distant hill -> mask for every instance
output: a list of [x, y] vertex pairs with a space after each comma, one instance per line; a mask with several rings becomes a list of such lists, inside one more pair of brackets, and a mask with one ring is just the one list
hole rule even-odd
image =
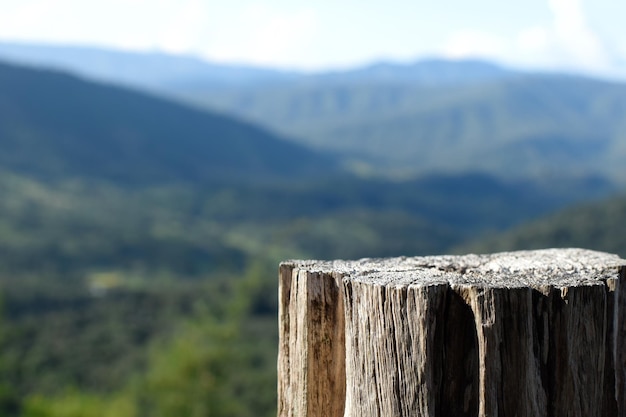
[[[327, 257], [349, 257], [439, 252], [490, 230], [502, 230], [571, 203], [604, 196], [613, 191], [613, 186], [602, 177], [581, 176], [553, 181], [505, 180], [478, 173], [432, 174], [410, 181], [388, 181], [380, 179], [354, 178], [338, 170], [334, 159], [278, 138], [261, 129], [219, 114], [194, 109], [146, 94], [86, 81], [58, 72], [0, 64], [0, 171], [27, 178], [45, 191], [49, 187], [40, 183], [55, 179], [61, 185], [74, 180], [81, 190], [75, 197], [76, 190], [68, 184], [68, 207], [94, 204], [84, 190], [91, 188], [94, 198], [101, 193], [124, 213], [125, 191], [101, 187], [107, 182], [120, 186], [133, 185], [135, 192], [151, 192], [144, 186], [165, 188], [156, 206], [162, 206], [170, 200], [191, 205], [180, 221], [186, 225], [198, 216], [221, 224], [211, 239], [217, 244], [210, 251], [215, 254], [224, 247], [256, 256], [270, 246], [283, 255], [288, 248], [304, 256]], [[46, 198], [40, 210], [44, 219], [56, 206]], [[112, 229], [101, 225], [110, 220], [84, 220], [92, 229]], [[10, 188], [5, 197], [11, 200], [19, 199], [19, 190]], [[62, 214], [70, 231], [77, 216]], [[65, 231], [55, 231], [51, 242], [57, 242]], [[142, 216], [128, 213], [140, 224]], [[530, 105], [528, 111], [542, 111]], [[232, 255], [241, 259], [248, 255]]]
[[616, 253], [623, 257], [626, 257], [626, 197], [622, 196], [603, 201], [592, 203], [587, 203], [562, 210], [546, 217], [517, 227], [510, 231], [477, 241], [471, 244], [460, 247], [456, 251], [463, 252], [487, 252], [554, 247], [580, 247]]
[[159, 90], [170, 89], [192, 89], [211, 90], [236, 87], [249, 87], [263, 85], [273, 85], [294, 81], [298, 82], [371, 83], [400, 80], [425, 85], [455, 85], [495, 79], [510, 75], [516, 72], [487, 62], [476, 60], [451, 61], [439, 59], [430, 59], [407, 63], [377, 62], [365, 67], [348, 70], [311, 73], [288, 71], [245, 65], [236, 65], [211, 62], [192, 56], [167, 54], [160, 52], [133, 52], [84, 46], [5, 42], [0, 42], [0, 59], [12, 62], [47, 68], [59, 69], [102, 81]]
[[0, 60], [43, 68], [61, 70], [104, 82], [151, 89], [169, 87], [179, 87], [200, 84], [205, 87], [242, 86], [264, 82], [281, 81], [298, 77], [298, 73], [241, 65], [230, 65], [208, 62], [192, 56], [180, 56], [156, 52], [142, 53], [83, 46], [69, 46], [46, 44], [0, 42]]
[[139, 183], [235, 181], [262, 181], [291, 180], [319, 175], [320, 170], [331, 173], [336, 169], [334, 160], [296, 144], [277, 138], [265, 130], [223, 115], [195, 109], [159, 98], [125, 89], [88, 82], [58, 72], [30, 69], [0, 63], [0, 169], [46, 178], [81, 177], [112, 180], [124, 183]]
[[[437, 253], [491, 230], [502, 230], [574, 202], [605, 196], [614, 189], [604, 178], [583, 177], [554, 182], [510, 181], [479, 173], [432, 174], [411, 180], [395, 181], [370, 178], [356, 178], [337, 169], [334, 159], [275, 137], [261, 129], [219, 114], [206, 112], [122, 88], [89, 82], [55, 71], [27, 69], [10, 65], [0, 65], [0, 171], [5, 179], [5, 232], [0, 241], [12, 261], [27, 265], [34, 256], [61, 270], [88, 269], [90, 264], [111, 265], [143, 264], [156, 253], [176, 253], [175, 259], [158, 256], [178, 268], [177, 259], [209, 269], [222, 259], [240, 266], [249, 258], [274, 256], [349, 257]], [[59, 247], [59, 241], [74, 242], [67, 247]]]
[[490, 62], [473, 59], [452, 60], [437, 58], [429, 58], [405, 63], [385, 61], [381, 61], [357, 68], [338, 71], [332, 71], [309, 74], [304, 81], [311, 82], [318, 82], [348, 84], [408, 83], [423, 86], [455, 86], [495, 80], [510, 77], [519, 72], [508, 69]]
[[370, 84], [343, 84], [316, 82], [224, 91], [220, 93], [210, 93], [199, 90], [182, 92], [186, 99], [207, 107], [214, 108], [269, 126], [276, 131], [317, 148], [334, 151], [367, 172], [368, 167], [375, 172], [411, 175], [428, 172], [447, 172], [480, 171], [506, 178], [527, 178], [546, 179], [585, 175], [603, 175], [622, 182], [626, 176], [626, 166], [621, 162], [626, 155], [626, 122], [626, 85], [563, 75], [518, 75], [490, 81], [454, 86], [427, 87], [419, 84], [389, 81]]
[[[296, 257], [330, 259], [444, 253], [468, 240], [513, 227], [572, 203], [603, 196], [614, 190], [605, 178], [584, 175], [558, 181], [510, 180], [476, 172], [436, 173], [405, 180], [353, 176], [337, 169], [335, 158], [282, 139], [240, 119], [175, 103], [153, 95], [97, 83], [54, 71], [0, 64], [0, 403], [0, 415], [60, 416], [75, 415], [186, 415], [192, 410], [213, 414], [274, 416], [277, 332], [276, 269], [279, 260]], [[311, 108], [288, 106], [304, 125], [326, 129], [316, 109], [324, 108], [323, 118], [347, 122], [373, 116], [397, 117], [384, 100], [414, 108], [406, 84], [388, 88], [382, 82], [373, 86], [336, 83], [334, 88], [345, 89], [329, 107], [313, 90]], [[460, 91], [474, 92], [458, 85], [454, 89], [421, 88], [427, 106], [439, 101], [443, 110]], [[589, 224], [603, 222], [626, 208], [622, 202], [613, 209], [584, 217]], [[385, 99], [368, 111], [370, 87]], [[399, 152], [391, 137], [377, 152]], [[353, 103], [354, 90], [365, 94]], [[605, 228], [619, 230], [622, 220]]]
[[0, 57], [35, 65], [62, 68], [88, 77], [150, 90], [194, 105], [227, 113], [266, 127], [290, 140], [338, 155], [346, 166], [358, 173], [402, 177], [438, 172], [456, 173], [481, 171], [501, 178], [529, 178], [546, 181], [570, 177], [604, 176], [621, 183], [625, 183], [626, 167], [621, 162], [626, 155], [626, 85], [558, 74], [531, 74], [504, 68], [488, 62], [467, 60], [455, 61], [432, 59], [408, 63], [379, 62], [364, 67], [341, 71], [314, 73], [283, 72], [269, 69], [240, 66], [227, 66], [188, 57], [63, 46], [0, 43]]

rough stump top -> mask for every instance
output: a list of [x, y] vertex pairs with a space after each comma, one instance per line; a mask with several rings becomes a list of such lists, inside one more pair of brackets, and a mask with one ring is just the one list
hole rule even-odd
[[521, 287], [540, 288], [547, 286], [560, 288], [565, 287], [591, 285], [605, 285], [608, 279], [617, 279], [626, 268], [626, 261], [614, 254], [575, 248], [507, 252], [482, 255], [473, 254], [458, 256], [449, 255], [439, 256], [381, 258], [366, 258], [352, 261], [340, 260], [328, 261], [306, 260], [293, 260], [284, 262], [280, 265], [314, 273], [338, 274], [345, 280], [376, 285], [395, 287], [426, 286], [446, 284], [451, 286], [466, 285], [477, 287], [504, 288], [517, 288]]

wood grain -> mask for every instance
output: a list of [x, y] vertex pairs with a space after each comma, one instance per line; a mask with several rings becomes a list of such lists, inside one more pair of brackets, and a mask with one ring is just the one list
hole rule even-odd
[[579, 249], [553, 249], [482, 255], [373, 259], [353, 261], [289, 261], [281, 264], [279, 276], [279, 319], [280, 333], [278, 367], [278, 413], [279, 417], [469, 416], [534, 416], [626, 417], [626, 311], [625, 261], [614, 255]]

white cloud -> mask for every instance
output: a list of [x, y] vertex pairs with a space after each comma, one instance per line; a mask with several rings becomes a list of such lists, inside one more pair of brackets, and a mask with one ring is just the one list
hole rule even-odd
[[476, 57], [491, 58], [502, 55], [506, 49], [506, 39], [491, 34], [478, 31], [468, 30], [464, 30], [452, 34], [443, 47], [442, 53], [446, 57], [455, 59], [471, 57]]
[[288, 11], [275, 9], [255, 4], [246, 9], [238, 16], [238, 20], [232, 23], [233, 30], [222, 30], [215, 34], [219, 39], [215, 39], [211, 46], [205, 49], [206, 55], [214, 59], [229, 61], [245, 61], [250, 63], [268, 65], [292, 65], [301, 60], [305, 56], [307, 44], [311, 41], [317, 28], [317, 16], [312, 9], [301, 9]]
[[190, 53], [197, 45], [205, 26], [209, 24], [209, 15], [208, 10], [205, 5], [201, 0], [191, 0], [182, 4], [171, 17], [171, 19], [160, 32], [157, 43], [160, 49], [172, 53]]
[[517, 35], [516, 44], [522, 51], [533, 52], [544, 51], [550, 46], [550, 33], [546, 28], [538, 26], [532, 26], [534, 27], [527, 28], [523, 30]]
[[[355, 0], [337, 3], [332, 0], [315, 2], [275, 0], [124, 0], [1, 0], [0, 39], [89, 44], [136, 50], [157, 49], [175, 53], [195, 53], [211, 59], [277, 66], [319, 68], [329, 64], [346, 66], [380, 57], [404, 59], [436, 53], [450, 58], [481, 57], [520, 66], [585, 71], [605, 75], [616, 65], [618, 58], [626, 56], [626, 43], [622, 42], [619, 16], [613, 16], [614, 32], [591, 24], [606, 21], [598, 17], [598, 7], [590, 1], [605, 2], [606, 11], [620, 8], [609, 4], [612, 0], [539, 0], [544, 7], [537, 10], [528, 5], [529, 13], [522, 16], [503, 15], [502, 8], [497, 11], [471, 6], [459, 11], [447, 9], [453, 0], [429, 7], [410, 0], [403, 0], [407, 7], [391, 10], [380, 1], [359, 3]], [[585, 14], [584, 5], [597, 15]], [[602, 33], [612, 44], [606, 42], [597, 33]], [[429, 18], [426, 14], [431, 11], [435, 13]], [[470, 21], [472, 26], [462, 26]]]
[[561, 32], [566, 35], [570, 33], [586, 30], [586, 20], [583, 12], [582, 5], [579, 0], [548, 0], [548, 5], [554, 16], [557, 31]]
[[556, 41], [563, 53], [563, 58], [575, 65], [590, 69], [603, 70], [611, 67], [611, 60], [607, 51], [599, 37], [595, 34], [588, 23], [580, 0], [548, 0], [549, 7], [552, 12], [554, 20], [552, 30]]
[[52, 4], [41, 1], [25, 1], [10, 6], [0, 14], [0, 37], [22, 40], [28, 40], [32, 38], [37, 38], [37, 33], [29, 33], [29, 29], [33, 29], [42, 26], [53, 9]]
[[587, 72], [593, 74], [609, 76], [616, 74], [615, 62], [602, 40], [594, 31], [589, 24], [580, 0], [547, 0], [547, 4], [552, 15], [552, 21], [542, 25], [529, 26], [514, 34], [498, 36], [492, 33], [474, 30], [464, 30], [453, 33], [441, 49], [443, 55], [450, 58], [481, 57], [489, 58], [523, 67], [546, 68]]
[[98, 44], [119, 47], [146, 47], [150, 45], [152, 32], [140, 30], [137, 17], [148, 13], [157, 18], [161, 17], [158, 6], [159, 0], [155, 0], [156, 5], [146, 0], [109, 0], [105, 2], [77, 2], [73, 0], [23, 0], [14, 2], [12, 6], [5, 8], [0, 15], [0, 39], [43, 42]]

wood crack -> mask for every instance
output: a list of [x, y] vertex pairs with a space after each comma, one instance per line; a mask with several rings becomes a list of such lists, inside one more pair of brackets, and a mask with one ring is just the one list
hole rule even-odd
[[579, 417], [626, 417], [626, 262], [615, 255], [577, 249], [552, 249], [484, 255], [450, 256], [415, 258], [366, 259], [357, 261], [291, 261], [281, 265], [279, 284], [279, 417], [371, 417], [377, 416], [479, 417], [496, 416], [531, 417], [566, 416]]

